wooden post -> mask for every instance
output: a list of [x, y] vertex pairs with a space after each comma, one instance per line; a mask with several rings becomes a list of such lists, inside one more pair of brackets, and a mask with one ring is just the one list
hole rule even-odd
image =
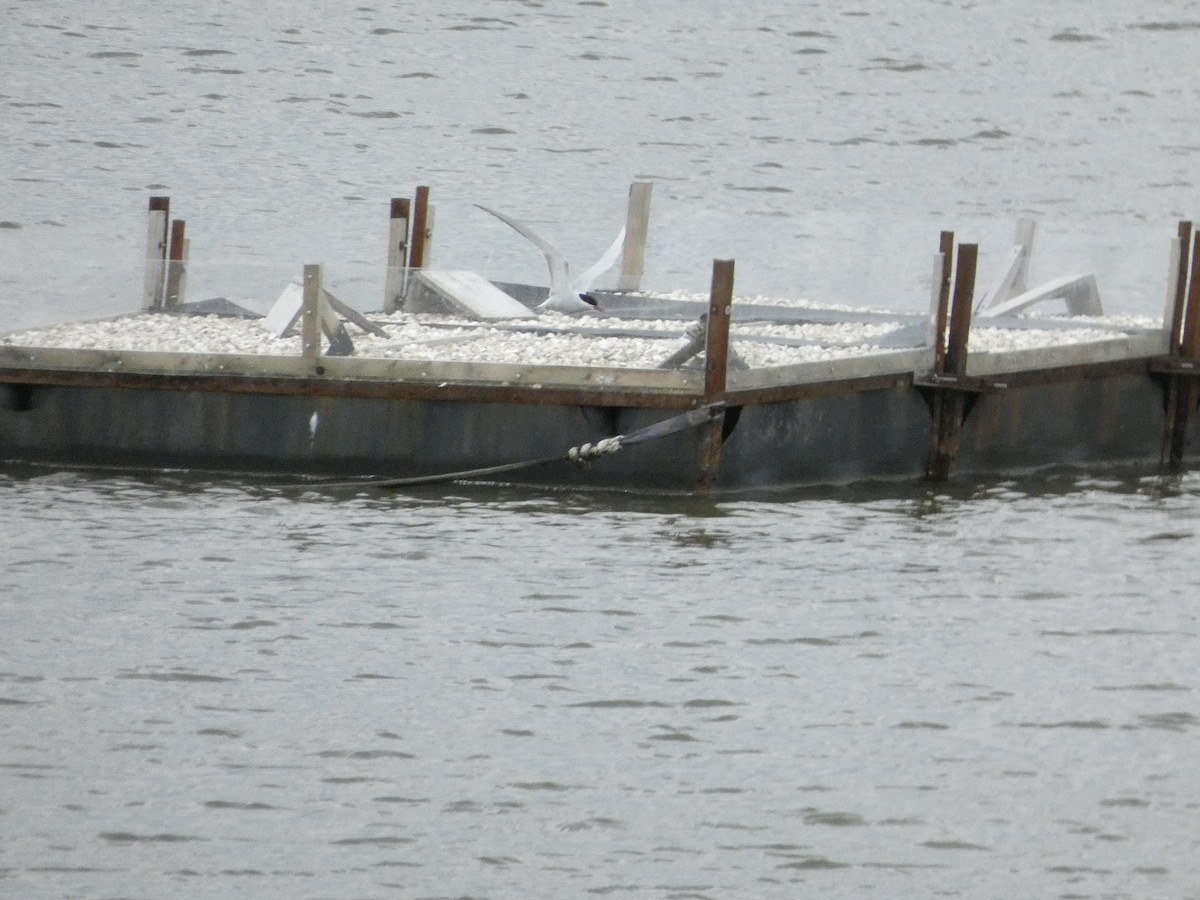
[[649, 226], [650, 206], [653, 182], [634, 182], [630, 188], [628, 204], [626, 230], [622, 254], [622, 265], [617, 288], [622, 291], [639, 291], [644, 268], [645, 253]]
[[167, 269], [166, 290], [162, 305], [162, 309], [169, 310], [174, 309], [182, 300], [182, 292], [184, 273], [185, 247], [186, 236], [184, 220], [177, 219], [172, 222]]
[[940, 360], [944, 359], [943, 326], [939, 327], [939, 321], [945, 321], [946, 313], [942, 306], [944, 272], [946, 268], [945, 254], [939, 252], [934, 255], [931, 276], [931, 290], [929, 312], [924, 346], [928, 349], [930, 374], [939, 371]]
[[1021, 256], [1010, 287], [1011, 296], [1019, 295], [1027, 290], [1028, 274], [1036, 228], [1035, 220], [1025, 219], [1019, 219], [1015, 235], [1015, 244], [1021, 248]]
[[423, 268], [426, 260], [426, 246], [427, 240], [430, 236], [429, 215], [429, 188], [425, 186], [418, 186], [416, 190], [413, 208], [412, 223], [412, 234], [409, 249], [409, 267], [414, 268]]
[[[945, 374], [946, 334], [949, 316], [950, 290], [953, 265], [954, 233], [949, 231], [941, 231], [939, 238], [939, 251], [936, 257], [933, 289], [931, 299], [932, 310], [931, 321], [933, 356], [932, 374], [935, 381]], [[944, 419], [947, 412], [946, 404], [950, 402], [945, 391], [935, 388], [930, 399], [931, 425], [931, 435], [926, 477], [934, 477], [935, 467]]]
[[433, 244], [436, 231], [436, 206], [433, 204], [428, 204], [426, 210], [426, 220], [424, 232], [424, 247], [422, 257], [422, 267], [427, 269], [431, 264]]
[[[1190, 243], [1177, 236], [1171, 239], [1169, 271], [1163, 318], [1163, 331], [1166, 345], [1165, 352], [1169, 355], [1175, 354], [1177, 350], [1183, 306], [1180, 286], [1186, 282], [1186, 271], [1181, 271], [1186, 257], [1184, 256]], [[1180, 223], [1181, 227], [1189, 223]]]
[[169, 215], [169, 196], [150, 197], [149, 205], [146, 264], [142, 308], [148, 310], [161, 307], [164, 287], [165, 263], [168, 248], [167, 235]]
[[945, 373], [960, 376], [966, 373], [967, 350], [972, 314], [972, 300], [975, 283], [978, 247], [974, 244], [960, 244], [955, 269], [953, 302], [951, 307], [945, 361]]
[[[958, 250], [957, 259], [954, 269], [954, 293], [950, 313], [945, 355], [941, 370], [934, 373], [950, 381], [959, 379], [966, 374], [967, 353], [977, 261], [978, 246], [974, 244], [960, 244]], [[967, 392], [959, 385], [949, 385], [937, 391], [934, 399], [930, 456], [927, 466], [927, 477], [936, 480], [948, 479], [953, 460], [958, 452], [962, 426], [966, 410]]]
[[321, 265], [305, 265], [303, 275], [303, 297], [301, 334], [302, 340], [302, 357], [315, 364], [320, 354], [321, 316], [321, 304], [323, 285], [323, 274]]
[[[981, 292], [974, 307], [975, 311], [991, 315], [1008, 308], [1009, 301], [1025, 293], [1036, 223], [1031, 220], [1023, 219], [1018, 222], [1013, 246], [998, 280], [989, 290]], [[1100, 308], [1098, 296], [1082, 301], [1076, 300], [1073, 295], [1069, 295], [1067, 301], [1070, 314], [1100, 314], [1090, 307]], [[1085, 280], [1088, 276], [1079, 276], [1080, 281]]]
[[184, 238], [183, 243], [180, 264], [180, 273], [178, 281], [177, 294], [177, 304], [183, 303], [187, 295], [187, 283], [190, 255], [190, 238]]
[[408, 238], [410, 211], [410, 201], [406, 198], [392, 198], [391, 203], [387, 266], [383, 312], [388, 313], [394, 312], [405, 293], [405, 277], [408, 264]]
[[[707, 405], [722, 400], [725, 394], [728, 362], [730, 321], [732, 310], [734, 278], [734, 260], [714, 260], [705, 346], [705, 375], [703, 403]], [[698, 490], [709, 490], [715, 483], [720, 460], [725, 415], [721, 414], [703, 428], [700, 441]]]

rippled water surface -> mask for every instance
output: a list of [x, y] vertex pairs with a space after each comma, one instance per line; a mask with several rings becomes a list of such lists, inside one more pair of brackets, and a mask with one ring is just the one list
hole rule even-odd
[[[0, 898], [297, 897], [1197, 897], [1200, 889], [1196, 580], [1200, 479], [1095, 474], [958, 485], [856, 488], [769, 498], [670, 499], [456, 487], [434, 492], [355, 494], [168, 476], [100, 476], [0, 469]], [[595, 257], [619, 228], [631, 179], [655, 182], [647, 284], [664, 289], [706, 287], [711, 258], [737, 258], [738, 290], [922, 309], [939, 229], [981, 242], [981, 280], [993, 276], [1021, 215], [1039, 221], [1034, 278], [1094, 270], [1110, 312], [1160, 313], [1173, 220], [1198, 213], [1200, 4], [1190, 0], [854, 4], [481, 0], [351, 6], [329, 2], [166, 4], [11, 0], [0, 12], [0, 328], [133, 310], [140, 300], [146, 197], [166, 193], [192, 235], [189, 291], [267, 304], [304, 263], [323, 262], [344, 297], [367, 307], [381, 297], [388, 199], [428, 183], [437, 206], [434, 263], [506, 279], [544, 280], [541, 258], [471, 205], [482, 202], [534, 223], [576, 260]]]
[[0, 679], [0, 894], [7, 896], [494, 897], [616, 895], [647, 897], [854, 896], [1189, 896], [1198, 882], [1194, 581], [1189, 572], [1196, 536], [1199, 481], [1060, 479], [982, 484], [950, 492], [844, 490], [777, 501], [656, 501], [477, 488], [444, 494], [344, 496], [207, 483], [40, 474], [3, 479], [6, 528]]
[[742, 291], [923, 308], [940, 228], [982, 243], [981, 277], [995, 278], [1021, 215], [1041, 225], [1034, 278], [1095, 270], [1109, 310], [1161, 312], [1174, 219], [1196, 214], [1198, 87], [1188, 68], [1200, 47], [1200, 3], [1190, 0], [963, 3], [867, 0], [861, 4], [680, 2], [485, 0], [348, 6], [330, 1], [171, 4], [13, 0], [0, 7], [0, 155], [6, 187], [0, 204], [0, 326], [128, 311], [138, 304], [148, 195], [169, 194], [192, 239], [189, 290], [269, 302], [305, 263], [322, 262], [348, 300], [379, 304], [389, 199], [427, 183], [437, 208], [433, 263], [511, 280], [545, 280], [541, 255], [471, 204], [483, 203], [534, 223], [578, 263], [599, 257], [624, 219], [626, 188], [633, 178], [655, 182], [646, 284], [661, 289], [706, 289], [712, 258], [736, 258]]

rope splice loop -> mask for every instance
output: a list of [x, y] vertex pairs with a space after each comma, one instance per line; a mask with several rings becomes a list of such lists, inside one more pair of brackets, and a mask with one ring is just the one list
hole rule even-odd
[[567, 458], [574, 462], [585, 463], [598, 458], [604, 455], [613, 454], [619, 451], [622, 447], [625, 435], [616, 435], [612, 437], [603, 439], [594, 444], [585, 443], [577, 447], [570, 448], [567, 452]]

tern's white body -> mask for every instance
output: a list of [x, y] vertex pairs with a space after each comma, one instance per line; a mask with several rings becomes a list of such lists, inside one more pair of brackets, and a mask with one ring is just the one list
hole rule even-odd
[[569, 263], [558, 250], [531, 228], [496, 211], [483, 206], [478, 207], [503, 221], [539, 248], [546, 258], [550, 277], [550, 296], [535, 310], [574, 313], [597, 310], [595, 302], [586, 293], [599, 276], [611, 268], [622, 249], [625, 233], [624, 227], [609, 248], [599, 260], [573, 280], [570, 276]]

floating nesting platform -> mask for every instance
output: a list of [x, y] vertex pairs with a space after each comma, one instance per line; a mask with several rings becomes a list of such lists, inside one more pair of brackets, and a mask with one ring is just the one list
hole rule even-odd
[[[597, 293], [600, 314], [530, 314], [546, 290], [523, 285], [481, 285], [479, 277], [392, 267], [384, 312], [355, 311], [324, 289], [322, 268], [309, 265], [264, 318], [225, 301], [155, 302], [139, 313], [96, 322], [70, 323], [0, 335], [0, 459], [43, 464], [286, 473], [320, 481], [394, 485], [476, 478], [554, 485], [667, 491], [742, 490], [878, 479], [934, 477], [1114, 463], [1178, 466], [1191, 458], [1196, 436], [1196, 343], [1200, 336], [1200, 288], [1193, 287], [1191, 260], [1197, 249], [1190, 226], [1180, 226], [1166, 321], [1102, 315], [1093, 283], [1065, 278], [1043, 298], [1013, 277], [973, 308], [975, 247], [943, 236], [929, 315], [825, 307], [803, 302], [733, 296], [733, 262], [716, 261], [708, 296]], [[511, 315], [482, 316], [454, 299], [461, 291], [507, 308]], [[1048, 298], [1062, 299], [1075, 315], [1039, 312], [1033, 305]], [[449, 295], [418, 300], [417, 283]], [[156, 281], [170, 296], [170, 260]]]

